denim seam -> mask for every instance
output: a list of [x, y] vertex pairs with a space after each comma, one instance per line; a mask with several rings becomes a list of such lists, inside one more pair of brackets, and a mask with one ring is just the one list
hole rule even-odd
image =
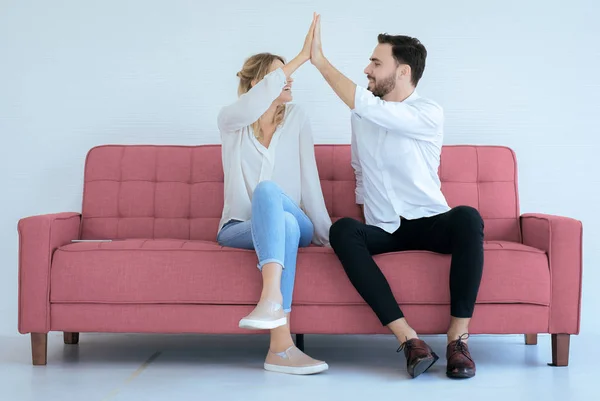
[[282, 269], [285, 269], [284, 263], [283, 262], [279, 260], [274, 258], [270, 258], [263, 261], [259, 261], [259, 264], [257, 265], [258, 269], [262, 271], [262, 268], [265, 264], [270, 263], [277, 263], [282, 266]]

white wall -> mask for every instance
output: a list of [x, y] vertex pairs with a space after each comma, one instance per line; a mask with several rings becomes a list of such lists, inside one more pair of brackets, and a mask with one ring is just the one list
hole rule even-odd
[[[176, 0], [84, 1], [0, 0], [0, 175], [3, 191], [0, 200], [0, 334], [15, 334], [17, 325], [17, 219], [28, 215], [80, 210], [83, 164], [86, 151], [94, 145], [110, 143], [197, 144], [218, 143], [215, 119], [219, 107], [236, 98], [235, 75], [247, 55], [266, 50], [292, 58], [300, 48], [314, 9], [322, 14], [324, 50], [332, 63], [359, 83], [366, 83], [362, 73], [380, 32], [416, 35], [431, 53], [419, 92], [440, 102], [446, 109], [446, 144], [508, 144], [518, 153], [522, 212], [543, 212], [570, 216], [583, 220], [585, 239], [584, 332], [600, 329], [593, 312], [600, 307], [599, 283], [600, 253], [596, 245], [600, 238], [598, 154], [598, 114], [600, 110], [600, 58], [598, 17], [600, 8], [593, 0], [551, 1], [399, 1], [395, 0], [359, 1], [221, 1], [209, 7], [206, 1]], [[295, 74], [295, 99], [310, 111], [317, 143], [349, 143], [349, 113], [309, 63]]]

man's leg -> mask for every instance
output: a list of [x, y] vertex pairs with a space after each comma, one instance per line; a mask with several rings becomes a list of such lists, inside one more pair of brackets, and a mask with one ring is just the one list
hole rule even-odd
[[447, 376], [454, 378], [467, 378], [475, 375], [475, 364], [466, 345], [468, 337], [470, 320], [474, 310], [483, 270], [483, 221], [477, 209], [465, 206], [459, 206], [443, 214], [423, 219], [419, 222], [414, 222], [420, 226], [418, 230], [412, 230], [418, 233], [415, 248], [452, 255], [450, 274], [451, 312], [451, 323], [447, 333], [448, 340], [447, 355], [448, 362], [447, 369]]
[[437, 361], [438, 357], [424, 341], [418, 339], [417, 334], [408, 324], [401, 311], [385, 277], [374, 261], [371, 255], [404, 250], [406, 243], [394, 235], [386, 232], [378, 227], [366, 225], [349, 218], [345, 218], [336, 222], [330, 229], [330, 242], [341, 262], [350, 280], [359, 293], [375, 312], [382, 324], [387, 326], [394, 334], [400, 343], [400, 347], [398, 351], [403, 350], [406, 358], [408, 372], [413, 378], [428, 370]]
[[383, 325], [388, 326], [401, 343], [409, 339], [417, 337], [417, 333], [408, 325], [391, 290], [387, 280], [373, 259], [372, 255], [400, 250], [400, 245], [393, 235], [386, 232], [378, 227], [367, 225], [350, 218], [344, 218], [335, 222], [330, 229], [330, 243], [339, 258], [348, 277], [353, 285], [365, 301], [373, 310]]
[[447, 212], [430, 218], [420, 219], [424, 222], [419, 229], [412, 232], [418, 232], [417, 244], [414, 248], [452, 255], [450, 273], [451, 315], [452, 319], [448, 334], [448, 342], [455, 341], [462, 335], [468, 333], [469, 323], [473, 313], [483, 271], [483, 221], [477, 209], [465, 206], [458, 206]]
[[448, 224], [453, 232], [452, 239], [452, 257], [450, 275], [451, 313], [452, 318], [450, 327], [448, 331], [448, 342], [457, 340], [464, 334], [469, 332], [469, 324], [473, 314], [483, 272], [484, 254], [483, 248], [484, 232], [484, 223], [477, 209], [466, 207], [457, 207], [449, 212]]

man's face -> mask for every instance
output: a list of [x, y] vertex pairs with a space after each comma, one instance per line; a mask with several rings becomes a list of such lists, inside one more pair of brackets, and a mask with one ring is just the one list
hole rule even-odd
[[392, 52], [392, 46], [389, 44], [378, 44], [371, 57], [369, 65], [365, 68], [364, 72], [367, 76], [368, 80], [368, 85], [367, 89], [371, 91], [375, 96], [382, 98], [389, 93], [396, 87], [398, 64], [394, 58]]

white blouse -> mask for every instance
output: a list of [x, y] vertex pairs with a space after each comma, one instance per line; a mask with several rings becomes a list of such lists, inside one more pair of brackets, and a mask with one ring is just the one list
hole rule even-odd
[[219, 226], [219, 230], [231, 219], [246, 221], [251, 218], [251, 201], [253, 192], [258, 183], [265, 180], [273, 181], [307, 214], [314, 226], [313, 243], [319, 245], [329, 245], [329, 231], [331, 220], [326, 208], [320, 184], [315, 157], [311, 127], [307, 114], [296, 104], [287, 104], [284, 120], [274, 133], [268, 149], [255, 138], [251, 125], [268, 109], [287, 83], [286, 75], [281, 68], [268, 74], [249, 91], [239, 97], [237, 101], [221, 110], [217, 121], [222, 141], [222, 158], [224, 173], [224, 208]]

